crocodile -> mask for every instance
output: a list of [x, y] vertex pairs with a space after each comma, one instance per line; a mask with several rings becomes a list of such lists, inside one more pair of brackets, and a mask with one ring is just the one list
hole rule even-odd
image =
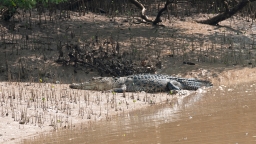
[[151, 93], [156, 92], [161, 92], [173, 90], [197, 90], [197, 89], [205, 86], [206, 87], [212, 86], [212, 83], [210, 81], [200, 80], [192, 78], [186, 79], [188, 78], [183, 78], [175, 77], [167, 75], [155, 74], [136, 74], [138, 75], [133, 75], [122, 77], [94, 77], [90, 80], [86, 82], [82, 83], [74, 83], [69, 86], [70, 88], [75, 89], [91, 90], [110, 91], [116, 92], [120, 93], [125, 91], [128, 92], [132, 92], [143, 91]]

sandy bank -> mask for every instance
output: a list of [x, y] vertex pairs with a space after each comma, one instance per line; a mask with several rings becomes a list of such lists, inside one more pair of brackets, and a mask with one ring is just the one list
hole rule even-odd
[[[12, 83], [4, 82], [0, 84], [1, 106], [0, 128], [1, 128], [0, 134], [1, 136], [0, 143], [14, 143], [20, 140], [33, 135], [48, 131], [53, 131], [70, 128], [75, 126], [75, 124], [91, 122], [95, 122], [103, 120], [111, 120], [112, 116], [153, 105], [163, 103], [171, 104], [177, 102], [177, 100], [182, 98], [194, 92], [184, 90], [179, 93], [174, 95], [170, 95], [166, 93], [151, 94], [142, 92], [140, 93], [104, 93], [96, 91], [75, 90], [71, 89], [65, 84], [35, 83]], [[195, 92], [201, 92], [201, 90]]]

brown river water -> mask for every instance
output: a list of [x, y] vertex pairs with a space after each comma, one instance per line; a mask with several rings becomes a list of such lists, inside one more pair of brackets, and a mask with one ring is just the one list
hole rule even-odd
[[[77, 128], [77, 130], [68, 130], [56, 133], [47, 134], [34, 141], [36, 143], [85, 143], [91, 144], [92, 143], [112, 144], [129, 143], [147, 144], [152, 143], [152, 144], [187, 143], [196, 144], [200, 143], [209, 144], [247, 144], [256, 143], [256, 86], [254, 82], [244, 84], [228, 86], [215, 86], [208, 91], [207, 93], [191, 95], [183, 99], [172, 105], [163, 104], [149, 107], [150, 108], [135, 111], [128, 114], [124, 114], [115, 118], [110, 121], [101, 122], [94, 124], [86, 128]], [[31, 143], [27, 141], [26, 143]]]

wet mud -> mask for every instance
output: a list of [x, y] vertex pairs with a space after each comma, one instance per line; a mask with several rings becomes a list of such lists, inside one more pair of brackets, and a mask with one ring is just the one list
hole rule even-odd
[[[74, 128], [76, 130], [68, 130], [43, 135], [39, 136], [45, 139], [38, 139], [33, 142], [44, 142], [51, 143], [55, 142], [64, 143], [109, 143], [113, 144], [122, 143], [200, 143], [220, 143], [254, 143], [256, 140], [256, 113], [255, 80], [247, 83], [233, 84], [226, 86], [225, 85], [215, 86], [209, 90], [206, 94], [202, 93], [197, 93], [171, 104], [165, 104], [154, 106], [117, 116], [110, 121], [105, 121], [90, 125], [91, 126], [81, 126]], [[26, 140], [24, 142], [26, 143], [30, 141]]]

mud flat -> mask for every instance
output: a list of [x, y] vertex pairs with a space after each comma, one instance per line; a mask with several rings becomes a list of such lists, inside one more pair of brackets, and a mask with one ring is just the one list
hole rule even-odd
[[255, 142], [255, 137], [256, 133], [255, 128], [255, 94], [255, 68], [238, 68], [219, 72], [218, 77], [214, 79], [215, 84], [212, 88], [207, 89], [208, 93], [200, 93], [200, 90], [188, 96], [182, 96], [174, 97], [170, 102], [166, 104], [167, 99], [164, 94], [156, 94], [154, 95], [160, 99], [165, 99], [165, 101], [159, 101], [158, 105], [151, 106], [143, 104], [139, 107], [133, 109], [134, 111], [126, 113], [121, 112], [113, 114], [110, 119], [93, 124], [94, 120], [87, 124], [89, 125], [80, 124], [71, 130], [67, 130], [51, 133], [41, 133], [35, 137], [28, 137], [22, 142], [29, 143], [52, 143], [56, 142], [67, 143], [137, 143], [251, 143]]
[[184, 90], [176, 94], [161, 93], [155, 94], [151, 94], [142, 92], [138, 93], [105, 93], [97, 91], [93, 91], [77, 90], [71, 89], [65, 84], [35, 83], [20, 83], [2, 82], [0, 86], [1, 94], [1, 109], [0, 126], [1, 130], [0, 135], [0, 143], [15, 143], [23, 139], [30, 137], [30, 138], [37, 134], [45, 132], [56, 131], [63, 129], [71, 129], [82, 123], [85, 125], [104, 120], [110, 121], [113, 116], [117, 116], [131, 111], [162, 103], [172, 104], [192, 93], [202, 92], [204, 90], [200, 90], [193, 92]]
[[[2, 82], [0, 85], [1, 105], [1, 109], [0, 126], [1, 130], [0, 137], [1, 135], [0, 143], [14, 143], [24, 139], [30, 139], [37, 135], [46, 132], [55, 132], [64, 129], [71, 129], [78, 126], [82, 123], [85, 127], [90, 125], [93, 123], [101, 121], [111, 121], [113, 117], [120, 116], [129, 112], [140, 109], [159, 104], [165, 104], [172, 105], [176, 103], [180, 100], [194, 93], [204, 93], [210, 89], [204, 90], [200, 89], [196, 91], [188, 91], [184, 90], [177, 94], [168, 94], [167, 92], [163, 93], [151, 94], [142, 92], [140, 93], [107, 93], [96, 91], [90, 91], [70, 89], [67, 84], [35, 83]], [[226, 86], [248, 82], [255, 80], [256, 70], [255, 68], [235, 68], [237, 69], [208, 71], [207, 75], [212, 77], [208, 78], [213, 82], [215, 88], [222, 85]]]

